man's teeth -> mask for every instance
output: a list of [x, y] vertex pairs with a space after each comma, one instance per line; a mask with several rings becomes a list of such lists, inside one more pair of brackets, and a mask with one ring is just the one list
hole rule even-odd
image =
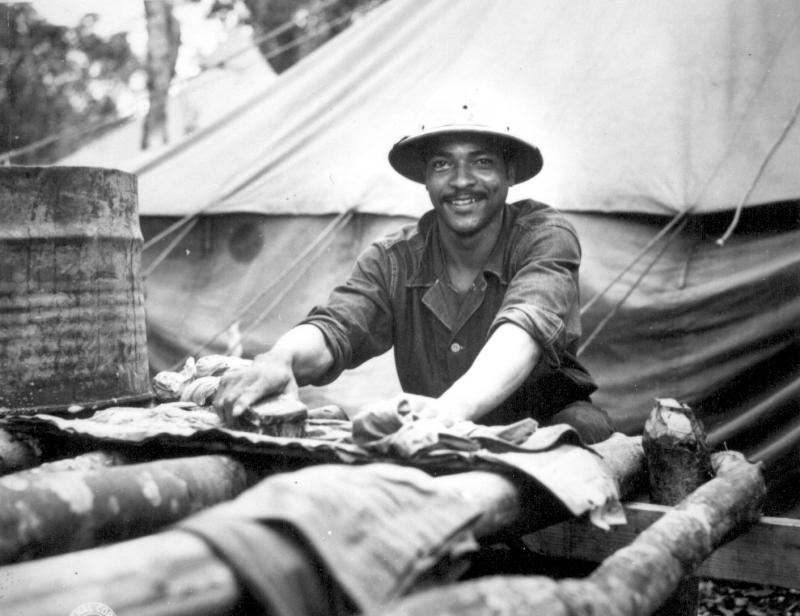
[[468, 197], [464, 197], [456, 198], [451, 199], [451, 203], [454, 205], [468, 205], [473, 203], [478, 200], [473, 196]]

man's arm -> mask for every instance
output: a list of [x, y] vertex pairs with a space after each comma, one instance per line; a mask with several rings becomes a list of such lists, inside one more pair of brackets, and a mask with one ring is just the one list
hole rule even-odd
[[217, 411], [227, 423], [241, 415], [251, 406], [263, 398], [271, 395], [284, 394], [296, 397], [298, 386], [312, 383], [326, 373], [333, 363], [333, 357], [320, 330], [315, 326], [308, 324], [301, 324], [290, 330], [280, 338], [270, 350], [255, 357], [252, 365], [246, 369], [227, 372], [222, 378], [213, 403]]
[[430, 405], [430, 411], [425, 413], [440, 417], [446, 421], [473, 420], [478, 419], [498, 406], [520, 386], [542, 357], [542, 346], [524, 330], [513, 323], [507, 322], [498, 326], [486, 343], [467, 372]]
[[384, 250], [377, 244], [372, 244], [358, 259], [346, 283], [335, 288], [325, 305], [313, 309], [307, 319], [284, 334], [269, 351], [256, 357], [250, 369], [224, 374], [213, 405], [226, 422], [238, 417], [259, 400], [271, 395], [284, 394], [297, 397], [298, 385], [319, 384], [333, 380], [342, 370], [386, 351], [391, 347], [392, 339], [391, 309], [384, 277], [390, 266]]
[[[302, 386], [314, 383], [329, 370], [333, 362], [333, 357], [322, 333], [318, 327], [308, 324], [301, 324], [296, 326], [281, 337], [267, 354], [283, 358], [290, 365], [298, 385]], [[256, 363], [261, 356], [256, 356]]]

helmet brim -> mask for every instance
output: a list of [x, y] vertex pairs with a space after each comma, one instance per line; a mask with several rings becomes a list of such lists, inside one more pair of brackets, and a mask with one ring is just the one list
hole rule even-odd
[[388, 155], [391, 166], [401, 175], [415, 182], [424, 184], [426, 180], [426, 158], [433, 145], [444, 137], [459, 136], [474, 136], [478, 135], [495, 139], [503, 150], [515, 173], [515, 183], [525, 182], [539, 173], [543, 165], [543, 158], [537, 147], [520, 138], [500, 130], [478, 125], [462, 125], [454, 124], [427, 129], [423, 128], [417, 134], [404, 137], [393, 146]]

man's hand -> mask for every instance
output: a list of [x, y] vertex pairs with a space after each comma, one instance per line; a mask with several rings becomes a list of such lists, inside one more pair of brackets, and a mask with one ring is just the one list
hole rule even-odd
[[464, 409], [457, 405], [452, 404], [446, 399], [441, 397], [439, 398], [427, 398], [424, 403], [419, 409], [417, 414], [420, 419], [432, 419], [437, 421], [446, 427], [450, 427], [456, 423], [467, 419]]
[[463, 409], [455, 408], [446, 400], [421, 395], [402, 393], [389, 399], [378, 402], [359, 413], [354, 420], [354, 425], [357, 423], [370, 433], [384, 431], [379, 436], [385, 435], [387, 426], [394, 426], [390, 431], [394, 431], [402, 425], [402, 421], [412, 421], [418, 419], [432, 419], [448, 427], [465, 419]]
[[252, 365], [246, 368], [229, 371], [222, 376], [213, 404], [217, 412], [227, 425], [233, 425], [251, 406], [267, 396], [282, 394], [298, 398], [298, 388], [289, 360], [267, 353], [256, 357]]

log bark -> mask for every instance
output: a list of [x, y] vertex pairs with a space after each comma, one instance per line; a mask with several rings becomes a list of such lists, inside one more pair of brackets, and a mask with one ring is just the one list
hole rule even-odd
[[44, 457], [42, 444], [35, 437], [19, 435], [0, 428], [0, 475], [2, 475], [33, 467], [41, 463]]
[[648, 468], [650, 488], [650, 498], [652, 502], [671, 506], [676, 504], [698, 487], [713, 477], [709, 448], [704, 430], [690, 408], [673, 400], [664, 399], [658, 400], [645, 424], [642, 440]]
[[247, 474], [240, 463], [226, 456], [210, 455], [83, 471], [38, 472], [26, 471], [0, 478], [0, 563], [8, 563], [91, 547], [103, 543], [142, 535], [215, 503], [232, 498], [247, 487]]
[[19, 616], [66, 616], [76, 607], [87, 602], [100, 602], [108, 606], [119, 616], [144, 616], [178, 614], [197, 616], [221, 616], [232, 613], [231, 609], [240, 601], [240, 589], [229, 567], [214, 555], [205, 542], [191, 534], [177, 531], [168, 531], [111, 545], [18, 564], [2, 568], [0, 608], [4, 614]]
[[[671, 399], [658, 399], [645, 424], [642, 441], [647, 463], [650, 489], [650, 499], [653, 503], [671, 506], [676, 504], [713, 476], [710, 453], [705, 432], [690, 407]], [[681, 581], [673, 594], [657, 612], [657, 616], [690, 616], [697, 613], [699, 600], [698, 580], [691, 576]]]
[[75, 471], [90, 471], [133, 463], [135, 457], [121, 451], [105, 450], [96, 450], [70, 457], [43, 463], [31, 468], [19, 472], [14, 476], [18, 479], [30, 477], [31, 478], [48, 473]]
[[742, 455], [735, 452], [724, 452], [713, 456], [717, 476], [699, 488], [642, 533], [628, 546], [613, 554], [585, 579], [567, 579], [556, 582], [549, 578], [529, 576], [488, 577], [412, 595], [383, 613], [392, 616], [420, 616], [434, 613], [443, 616], [477, 616], [489, 613], [506, 616], [526, 616], [539, 613], [554, 616], [644, 616], [651, 614], [671, 595], [681, 579], [690, 573], [720, 545], [758, 519], [766, 490], [760, 467], [747, 462]]
[[[14, 614], [64, 615], [63, 597], [74, 597], [89, 601], [102, 601], [120, 614], [158, 614], [162, 616], [210, 616], [235, 611], [241, 592], [239, 584], [227, 567], [200, 538], [178, 531], [168, 531], [112, 545], [0, 568], [0, 579], [10, 579], [16, 582], [4, 589], [3, 604], [11, 607]], [[469, 502], [479, 503], [484, 513], [474, 530], [479, 539], [518, 524], [532, 528], [541, 518], [537, 511], [539, 502], [527, 500], [511, 478], [488, 472], [475, 471], [440, 477], [435, 480], [447, 484]], [[622, 486], [633, 486], [644, 470], [644, 457], [639, 440], [618, 434], [593, 447], [603, 456], [610, 471]], [[169, 584], [176, 576], [186, 584], [186, 590], [179, 584]]]
[[27, 471], [36, 473], [72, 470], [88, 470], [131, 463], [137, 460], [132, 455], [121, 451], [104, 450], [86, 451], [91, 448], [88, 442], [65, 443], [53, 438], [39, 438], [27, 433], [0, 429], [0, 476]]

